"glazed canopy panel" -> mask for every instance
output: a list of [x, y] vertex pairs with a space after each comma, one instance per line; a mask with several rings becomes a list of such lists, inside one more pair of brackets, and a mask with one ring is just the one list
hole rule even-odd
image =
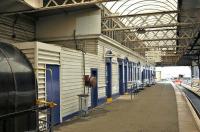
[[[11, 45], [10, 44], [0, 43], [0, 116], [23, 111], [33, 108], [35, 106], [36, 98], [36, 82], [34, 72], [32, 66], [23, 54], [17, 49]], [[30, 113], [26, 113], [19, 115], [7, 118], [0, 118], [0, 131], [5, 132], [18, 132], [24, 131], [35, 130], [36, 128], [36, 113], [34, 112], [28, 112]]]
[[177, 41], [175, 41], [179, 38], [177, 35], [177, 28], [176, 24], [178, 23], [177, 20], [178, 12], [177, 14], [178, 8], [178, 0], [121, 0], [119, 1], [105, 2], [104, 5], [111, 13], [111, 17], [104, 17], [103, 21], [107, 22], [108, 20], [115, 19], [119, 20], [123, 24], [123, 28], [117, 27], [119, 28], [112, 28], [104, 30], [107, 34], [112, 31], [119, 32], [124, 32], [124, 40], [121, 40], [120, 44], [121, 43], [137, 52], [146, 57], [149, 61], [157, 63], [154, 56], [152, 58], [154, 59], [149, 60], [150, 57], [145, 54], [149, 51], [163, 51], [159, 55], [159, 62], [163, 62], [162, 57], [166, 54], [168, 50], [173, 53], [176, 52]]

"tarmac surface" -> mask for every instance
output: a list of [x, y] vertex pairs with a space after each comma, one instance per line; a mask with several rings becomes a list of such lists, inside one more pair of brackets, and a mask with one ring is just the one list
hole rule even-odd
[[81, 119], [75, 119], [72, 121], [68, 121], [63, 123], [55, 128], [55, 132], [179, 132], [177, 106], [175, 93], [173, 87], [169, 84], [157, 84], [154, 86], [146, 88], [133, 98], [133, 100], [130, 99], [130, 95], [124, 95], [117, 99], [117, 100], [110, 104], [100, 106], [92, 111], [87, 118]]

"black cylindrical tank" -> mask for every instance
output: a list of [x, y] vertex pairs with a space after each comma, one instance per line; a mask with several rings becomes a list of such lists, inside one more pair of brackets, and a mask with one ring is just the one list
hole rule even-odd
[[[37, 94], [36, 90], [37, 88], [36, 80], [35, 78], [34, 71], [31, 64], [27, 59], [23, 53], [13, 46], [9, 44], [3, 43], [0, 42], [0, 117], [4, 115], [7, 115], [13, 113], [25, 111], [33, 108], [35, 105]], [[36, 112], [32, 111], [28, 112], [25, 112], [21, 114], [17, 114], [11, 117], [9, 116], [6, 118], [0, 118], [0, 132], [15, 132], [34, 131], [36, 128]]]

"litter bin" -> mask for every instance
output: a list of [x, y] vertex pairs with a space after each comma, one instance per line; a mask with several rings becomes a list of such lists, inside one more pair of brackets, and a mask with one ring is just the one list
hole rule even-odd
[[80, 94], [79, 96], [78, 94], [79, 100], [79, 116], [83, 117], [87, 116], [88, 112], [88, 99], [89, 95], [87, 94]]

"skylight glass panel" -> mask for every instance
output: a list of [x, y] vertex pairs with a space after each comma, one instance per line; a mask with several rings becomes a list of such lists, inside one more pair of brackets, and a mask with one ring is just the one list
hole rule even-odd
[[[172, 13], [162, 15], [158, 13], [161, 12], [176, 11], [177, 9], [178, 4], [178, 0], [120, 0], [118, 1], [104, 3], [105, 7], [112, 13], [114, 13], [110, 15], [129, 15], [144, 14], [140, 16], [139, 15], [134, 17], [122, 17], [118, 18], [124, 25], [126, 27], [130, 28], [130, 31], [134, 33], [137, 37], [136, 36], [136, 41], [139, 40], [147, 40], [145, 41], [137, 42], [135, 43], [140, 43], [140, 45], [144, 45], [148, 47], [151, 46], [158, 47], [156, 46], [176, 45], [177, 40], [161, 40], [164, 39], [172, 38], [176, 39], [177, 35], [177, 27], [175, 26], [170, 27], [165, 26], [171, 24], [176, 24], [177, 22], [177, 13], [172, 14]], [[155, 15], [148, 15], [148, 13], [155, 13]], [[138, 30], [139, 28], [141, 32], [142, 33], [137, 32]], [[160, 32], [152, 31], [154, 30], [158, 30]], [[148, 41], [151, 40], [151, 39], [156, 41]], [[168, 31], [163, 31], [166, 29]]]

